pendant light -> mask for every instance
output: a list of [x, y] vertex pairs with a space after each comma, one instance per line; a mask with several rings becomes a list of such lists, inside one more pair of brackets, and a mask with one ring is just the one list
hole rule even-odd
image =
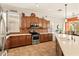
[[65, 16], [64, 27], [64, 34], [66, 29], [65, 27], [67, 20], [67, 4], [63, 5], [65, 6]]
[[65, 20], [67, 17], [67, 4], [65, 4]]

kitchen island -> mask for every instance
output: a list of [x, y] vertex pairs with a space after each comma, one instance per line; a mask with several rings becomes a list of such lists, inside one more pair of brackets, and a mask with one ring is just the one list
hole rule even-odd
[[[56, 34], [55, 37], [56, 35], [56, 39], [57, 43], [56, 41], [57, 44], [56, 48], [57, 46], [57, 50], [56, 50], [58, 55], [63, 56], [61, 55], [68, 56], [79, 56], [79, 37], [77, 36], [64, 34]], [[59, 50], [58, 51], [58, 49], [59, 49]]]

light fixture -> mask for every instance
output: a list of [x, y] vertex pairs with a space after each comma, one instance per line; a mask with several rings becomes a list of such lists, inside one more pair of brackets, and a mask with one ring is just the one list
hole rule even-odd
[[67, 4], [65, 4], [65, 20], [67, 17]]
[[64, 14], [65, 18], [64, 21], [63, 32], [64, 34], [66, 31], [66, 27], [65, 27], [67, 20], [67, 4], [63, 5], [65, 6], [65, 16]]
[[36, 4], [37, 9], [39, 6], [39, 4]]
[[62, 9], [58, 9], [57, 11], [64, 11]]
[[48, 9], [48, 11], [51, 11], [53, 9]]

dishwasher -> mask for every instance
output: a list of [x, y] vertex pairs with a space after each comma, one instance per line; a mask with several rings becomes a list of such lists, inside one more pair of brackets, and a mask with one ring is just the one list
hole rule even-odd
[[7, 52], [4, 47], [5, 46], [6, 38], [6, 28], [4, 19], [3, 14], [3, 10], [1, 6], [0, 7], [0, 56], [7, 56]]

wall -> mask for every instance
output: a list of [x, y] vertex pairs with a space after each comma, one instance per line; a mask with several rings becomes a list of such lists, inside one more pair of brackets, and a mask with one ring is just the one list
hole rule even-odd
[[[54, 6], [57, 6], [53, 8], [55, 9], [49, 10], [48, 11], [46, 7], [46, 10], [44, 9], [45, 10], [37, 8], [35, 9], [37, 10], [33, 9], [35, 10], [24, 8], [25, 9], [21, 8], [17, 7], [19, 8], [12, 6], [3, 4], [5, 5], [3, 5], [4, 9], [3, 7], [4, 11], [6, 10], [10, 10], [13, 9], [18, 11], [18, 12], [21, 17], [21, 13], [23, 12], [27, 15], [25, 16], [29, 16], [32, 12], [33, 13], [37, 14], [35, 15], [41, 18], [43, 18], [43, 17], [48, 20], [50, 20], [51, 23], [49, 28], [49, 32], [53, 32], [51, 31], [55, 32], [56, 28], [56, 27], [59, 23], [60, 25], [59, 24], [60, 28], [62, 28], [64, 23], [65, 18], [64, 20], [64, 13], [65, 15], [64, 10], [64, 4], [60, 4], [56, 5], [56, 3]], [[56, 11], [58, 10], [55, 10], [59, 8], [63, 8], [63, 11]], [[28, 8], [30, 8], [29, 6]], [[8, 6], [10, 7], [7, 7]], [[58, 8], [58, 6], [59, 6], [59, 7]], [[38, 9], [39, 9], [39, 10], [38, 11]], [[53, 11], [52, 12], [52, 10], [53, 10]], [[52, 6], [53, 6], [53, 5], [52, 5]]]

